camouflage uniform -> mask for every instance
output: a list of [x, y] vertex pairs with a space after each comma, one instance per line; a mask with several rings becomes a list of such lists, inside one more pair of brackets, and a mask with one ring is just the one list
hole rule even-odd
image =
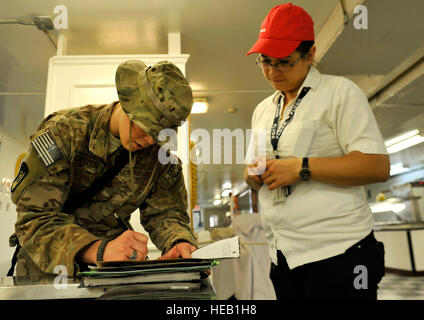
[[[116, 237], [127, 229], [120, 221], [129, 222], [131, 213], [140, 208], [140, 220], [155, 245], [164, 252], [168, 251], [177, 240], [184, 240], [196, 246], [196, 240], [189, 226], [189, 218], [187, 214], [187, 195], [180, 163], [176, 164], [161, 164], [158, 159], [159, 143], [133, 153], [133, 168], [128, 162], [115, 177], [81, 206], [71, 213], [62, 212], [62, 208], [67, 198], [86, 189], [107, 170], [114, 165], [117, 157], [121, 152], [129, 152], [121, 146], [113, 154], [108, 154], [109, 138], [109, 121], [116, 102], [106, 105], [88, 105], [81, 108], [66, 109], [54, 113], [43, 120], [35, 134], [31, 136], [31, 147], [12, 186], [12, 200], [17, 206], [18, 217], [15, 227], [15, 233], [11, 238], [11, 245], [16, 244], [16, 235], [22, 247], [18, 255], [16, 276], [33, 276], [53, 274], [55, 266], [62, 265], [67, 267], [68, 275], [75, 275], [82, 267], [75, 262], [77, 253], [97, 240], [107, 237]], [[149, 133], [156, 139], [160, 128], [159, 124], [149, 126], [145, 119], [149, 119], [153, 124], [157, 119], [146, 111], [144, 118], [135, 116], [130, 112], [140, 110], [140, 106], [133, 106], [122, 99], [134, 94], [130, 92], [122, 93], [119, 89], [123, 87], [122, 72], [126, 74], [131, 73], [125, 66], [117, 71], [117, 86], [121, 104], [128, 116], [149, 129]], [[140, 74], [144, 65], [133, 61], [129, 68]], [[157, 82], [152, 81], [156, 93]], [[163, 103], [169, 101], [158, 96]], [[172, 123], [167, 123], [166, 127], [172, 127]], [[144, 102], [144, 106], [152, 101]]]

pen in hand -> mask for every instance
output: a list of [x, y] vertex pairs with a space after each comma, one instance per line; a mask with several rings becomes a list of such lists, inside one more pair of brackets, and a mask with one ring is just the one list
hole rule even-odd
[[[114, 213], [115, 218], [117, 219], [120, 225], [124, 227], [128, 230], [134, 231], [134, 230], [131, 225], [131, 224], [124, 220], [116, 213]], [[138, 254], [136, 250], [134, 250], [132, 254], [129, 258], [129, 260], [136, 260]], [[146, 260], [149, 260], [149, 258], [150, 257], [146, 256]]]

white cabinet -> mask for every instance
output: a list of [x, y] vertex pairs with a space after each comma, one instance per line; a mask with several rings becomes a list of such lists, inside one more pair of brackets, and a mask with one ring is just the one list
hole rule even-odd
[[396, 229], [394, 226], [381, 230], [375, 230], [375, 236], [377, 240], [383, 242], [385, 246], [385, 266], [388, 271], [399, 272], [406, 274], [413, 275], [424, 274], [424, 224], [420, 227], [402, 228], [400, 227]]

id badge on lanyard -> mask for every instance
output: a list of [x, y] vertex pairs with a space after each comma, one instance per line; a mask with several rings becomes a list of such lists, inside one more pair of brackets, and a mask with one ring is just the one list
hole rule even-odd
[[[280, 159], [277, 151], [278, 142], [283, 132], [288, 124], [292, 119], [298, 106], [310, 89], [310, 87], [304, 87], [299, 95], [292, 108], [287, 119], [284, 122], [281, 127], [277, 130], [281, 112], [281, 96], [279, 98], [274, 119], [272, 128], [271, 129], [271, 143], [273, 150], [274, 155], [276, 159]], [[291, 194], [291, 186], [287, 185], [273, 190], [273, 205], [280, 203], [285, 202], [287, 197]]]
[[277, 188], [272, 191], [273, 195], [273, 205], [274, 205], [285, 202], [287, 197], [290, 195], [291, 191], [290, 189], [291, 189], [289, 185], [288, 186], [280, 187]]

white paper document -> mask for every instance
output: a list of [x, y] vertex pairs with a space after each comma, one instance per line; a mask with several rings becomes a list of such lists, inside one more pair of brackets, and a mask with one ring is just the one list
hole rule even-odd
[[207, 259], [235, 258], [240, 258], [240, 247], [239, 238], [240, 237], [236, 236], [231, 238], [221, 240], [200, 248], [193, 252], [191, 255], [192, 258]]

